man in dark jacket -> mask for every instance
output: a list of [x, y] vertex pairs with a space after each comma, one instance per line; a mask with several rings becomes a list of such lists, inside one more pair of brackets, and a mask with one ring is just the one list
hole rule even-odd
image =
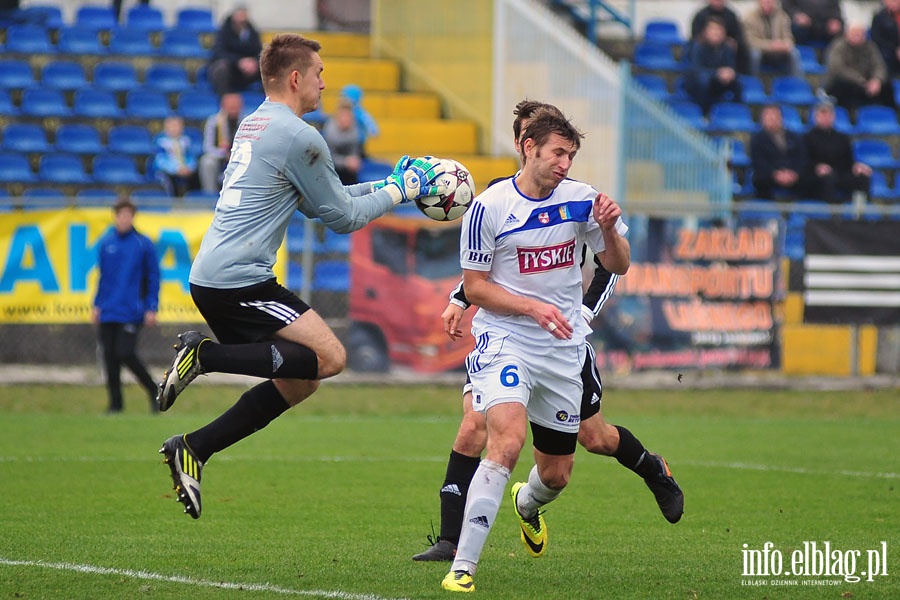
[[844, 24], [839, 0], [783, 0], [782, 7], [791, 17], [794, 37], [796, 45], [805, 45], [816, 44], [825, 45], [843, 33]]
[[259, 58], [262, 48], [260, 35], [249, 20], [247, 9], [243, 7], [237, 7], [226, 19], [216, 35], [211, 57], [208, 67], [207, 77], [214, 90], [220, 97], [224, 94], [244, 91], [255, 83], [260, 81]]
[[727, 43], [735, 53], [737, 71], [746, 74], [750, 73], [750, 57], [744, 34], [744, 28], [739, 16], [732, 10], [726, 6], [726, 0], [709, 0], [706, 6], [702, 8], [694, 15], [691, 25], [691, 38], [694, 43], [702, 37], [707, 23], [711, 19], [717, 19], [722, 22], [725, 28]]
[[886, 65], [890, 77], [895, 78], [900, 77], [900, 0], [883, 0], [883, 8], [873, 16], [869, 34], [871, 41], [877, 46]]
[[687, 72], [685, 76], [685, 89], [690, 98], [702, 108], [705, 115], [713, 104], [724, 101], [741, 102], [741, 88], [736, 73], [736, 62], [735, 53], [725, 40], [726, 33], [723, 23], [715, 18], [708, 20], [702, 35], [691, 43], [687, 59]]
[[761, 116], [762, 129], [751, 137], [750, 146], [750, 155], [753, 172], [752, 181], [755, 191], [755, 197], [763, 199], [775, 199], [776, 194], [781, 199], [790, 200], [805, 196], [809, 185], [808, 156], [802, 138], [797, 134], [784, 129], [781, 108], [776, 105], [769, 105], [763, 108]]
[[872, 169], [863, 163], [855, 161], [850, 137], [834, 129], [835, 112], [832, 104], [819, 104], [814, 111], [814, 127], [803, 136], [809, 159], [810, 181], [809, 197], [832, 203], [841, 203], [849, 200], [854, 192], [868, 192]]
[[156, 397], [157, 386], [136, 352], [138, 334], [143, 325], [153, 326], [156, 321], [160, 278], [158, 260], [152, 242], [133, 228], [133, 218], [136, 211], [135, 205], [129, 199], [120, 199], [114, 206], [114, 225], [97, 244], [99, 279], [93, 310], [93, 322], [99, 325], [99, 339], [102, 348], [109, 400], [108, 413], [121, 413], [123, 406], [120, 373], [122, 364], [128, 367], [148, 393], [151, 410], [157, 411]]

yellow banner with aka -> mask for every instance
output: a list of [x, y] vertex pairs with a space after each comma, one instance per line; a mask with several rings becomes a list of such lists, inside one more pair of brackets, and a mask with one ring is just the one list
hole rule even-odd
[[[60, 324], [89, 322], [97, 283], [97, 242], [112, 225], [112, 213], [109, 209], [91, 208], [67, 208], [51, 210], [10, 212], [0, 215], [0, 323]], [[161, 322], [203, 322], [192, 301], [188, 281], [191, 264], [212, 218], [212, 211], [187, 211], [153, 212], [139, 210], [135, 217], [135, 228], [154, 242], [160, 266], [160, 296], [158, 317]], [[275, 268], [276, 277], [284, 284], [286, 276], [287, 252], [283, 244]]]

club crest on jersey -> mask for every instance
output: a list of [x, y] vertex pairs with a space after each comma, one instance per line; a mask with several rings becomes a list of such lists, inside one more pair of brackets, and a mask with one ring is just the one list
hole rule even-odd
[[571, 268], [575, 263], [575, 238], [557, 245], [542, 247], [517, 247], [517, 251], [520, 273], [525, 274], [536, 273], [558, 269]]
[[539, 214], [538, 219], [541, 224], [545, 224], [549, 223], [550, 220], [549, 215], [547, 212], [543, 212]]

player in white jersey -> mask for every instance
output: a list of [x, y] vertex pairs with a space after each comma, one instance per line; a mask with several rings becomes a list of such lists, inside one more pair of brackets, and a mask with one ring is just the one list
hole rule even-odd
[[464, 217], [460, 253], [467, 298], [480, 308], [472, 323], [477, 345], [466, 361], [473, 388], [473, 406], [486, 413], [488, 438], [485, 458], [480, 462], [469, 489], [461, 537], [453, 565], [441, 584], [446, 591], [473, 592], [473, 577], [487, 536], [497, 515], [504, 490], [524, 444], [530, 420], [536, 463], [526, 483], [515, 483], [511, 491], [527, 551], [539, 557], [546, 547], [546, 525], [538, 509], [556, 498], [569, 481], [578, 433], [585, 337], [589, 330], [581, 315], [582, 300], [580, 246], [586, 241], [606, 269], [621, 276], [630, 266], [630, 251], [618, 204], [588, 185], [566, 179], [583, 135], [567, 120], [554, 113], [543, 113], [531, 120], [521, 142], [522, 169], [516, 177], [494, 185], [479, 196]]
[[174, 360], [159, 386], [158, 401], [160, 410], [167, 410], [192, 380], [202, 373], [223, 372], [263, 377], [267, 380], [244, 393], [235, 405], [205, 427], [167, 439], [160, 450], [171, 472], [178, 499], [193, 518], [201, 516], [200, 473], [209, 457], [259, 430], [316, 391], [320, 380], [341, 373], [346, 363], [346, 351], [322, 318], [297, 296], [277, 283], [273, 270], [277, 252], [295, 210], [318, 219], [335, 232], [355, 231], [400, 203], [443, 191], [434, 182], [441, 173], [438, 160], [402, 158], [388, 179], [345, 187], [341, 183], [323, 137], [300, 117], [318, 107], [324, 85], [320, 44], [296, 34], [279, 34], [265, 47], [260, 58], [260, 69], [267, 98], [238, 128], [213, 219], [193, 264], [190, 275], [191, 296], [219, 343], [196, 331], [181, 333]]

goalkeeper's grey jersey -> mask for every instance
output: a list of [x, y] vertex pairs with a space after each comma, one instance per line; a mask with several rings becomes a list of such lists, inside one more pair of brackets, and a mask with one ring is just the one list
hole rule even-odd
[[211, 225], [204, 237], [190, 273], [190, 283], [215, 288], [236, 288], [255, 284], [274, 277], [273, 266], [293, 212], [298, 209], [309, 218], [318, 218], [335, 232], [346, 233], [360, 228], [394, 207], [391, 197], [385, 189], [372, 193], [369, 182], [345, 187], [335, 172], [332, 159], [326, 143], [318, 131], [299, 118], [285, 104], [267, 100], [243, 120], [235, 136], [229, 161]]

